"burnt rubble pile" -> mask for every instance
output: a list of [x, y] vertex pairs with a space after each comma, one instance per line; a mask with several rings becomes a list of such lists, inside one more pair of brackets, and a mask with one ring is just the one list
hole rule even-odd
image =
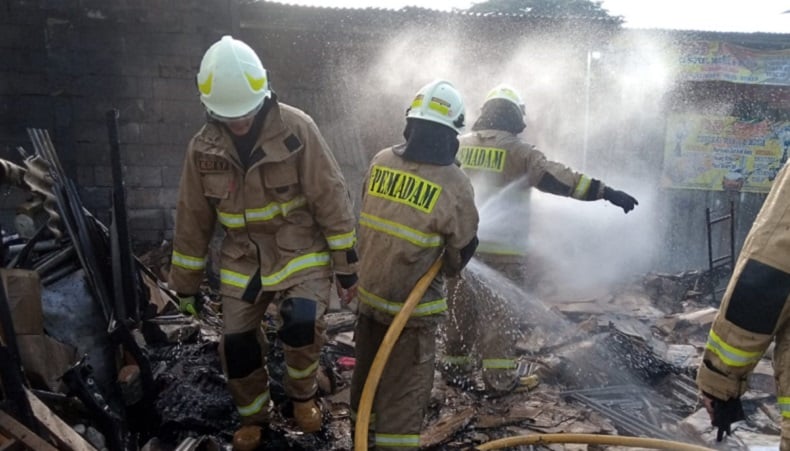
[[[0, 304], [2, 396], [0, 406], [0, 445], [17, 444], [22, 449], [117, 450], [226, 450], [240, 418], [227, 391], [217, 351], [222, 331], [222, 306], [208, 281], [202, 289], [206, 307], [197, 318], [178, 313], [176, 297], [164, 285], [170, 252], [167, 242], [136, 258], [130, 250], [126, 223], [114, 111], [108, 117], [115, 178], [111, 225], [105, 226], [82, 207], [76, 188], [63, 171], [46, 131], [30, 130], [35, 154], [25, 154], [26, 186], [32, 198], [20, 205], [15, 232], [3, 234]], [[541, 299], [492, 278], [476, 262], [466, 274], [478, 296], [490, 296], [519, 306], [512, 323], [519, 337], [520, 369], [534, 381], [529, 390], [492, 398], [477, 386], [459, 387], [447, 382], [438, 366], [422, 444], [427, 449], [466, 449], [500, 438], [526, 434], [572, 432], [664, 438], [712, 447], [716, 436], [697, 397], [694, 374], [717, 308], [705, 294], [723, 275], [697, 271], [678, 274], [649, 274], [597, 296], [584, 299], [561, 297]], [[325, 426], [319, 434], [304, 435], [295, 427], [282, 385], [284, 362], [276, 331], [276, 311], [270, 310], [261, 325], [269, 340], [269, 365], [273, 411], [264, 449], [352, 450], [349, 387], [354, 365], [354, 314], [334, 301], [327, 316], [328, 340], [320, 359], [319, 384]], [[734, 433], [718, 449], [746, 449], [747, 445], [777, 446], [781, 414], [776, 407], [770, 352], [750, 379], [744, 406], [749, 419], [734, 424]], [[554, 444], [535, 449], [566, 449]]]

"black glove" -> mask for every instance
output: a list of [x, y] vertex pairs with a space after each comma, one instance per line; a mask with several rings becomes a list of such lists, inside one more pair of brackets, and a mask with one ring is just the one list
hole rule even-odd
[[336, 274], [337, 280], [342, 288], [347, 289], [353, 286], [358, 281], [358, 277], [356, 273], [348, 274]]
[[607, 186], [604, 189], [603, 198], [613, 204], [622, 208], [626, 214], [633, 209], [639, 203], [635, 198], [628, 194], [622, 191], [615, 190]]
[[722, 401], [709, 395], [705, 395], [710, 398], [713, 410], [713, 415], [711, 425], [718, 428], [717, 435], [717, 441], [722, 441], [725, 432], [731, 436], [731, 424], [745, 419], [745, 415], [739, 398], [733, 398], [726, 401]]

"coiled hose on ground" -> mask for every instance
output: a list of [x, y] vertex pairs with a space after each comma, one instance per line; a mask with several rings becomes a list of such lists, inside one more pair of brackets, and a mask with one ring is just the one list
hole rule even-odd
[[509, 437], [488, 442], [478, 446], [475, 450], [494, 450], [523, 445], [536, 444], [542, 445], [549, 444], [589, 444], [636, 447], [652, 449], [659, 449], [681, 451], [714, 451], [710, 448], [668, 440], [648, 438], [612, 435], [592, 434], [559, 433], [555, 434], [538, 434]]
[[[374, 396], [390, 354], [413, 310], [442, 266], [442, 256], [440, 256], [417, 282], [404, 303], [403, 307], [393, 320], [387, 331], [377, 352], [365, 382], [357, 411], [357, 417], [355, 425], [354, 451], [368, 451], [368, 434], [370, 415]], [[708, 448], [672, 441], [657, 439], [610, 435], [584, 434], [537, 434], [525, 436], [517, 436], [491, 441], [478, 446], [477, 450], [492, 450], [528, 444], [592, 444], [625, 446], [682, 451], [712, 451]]]

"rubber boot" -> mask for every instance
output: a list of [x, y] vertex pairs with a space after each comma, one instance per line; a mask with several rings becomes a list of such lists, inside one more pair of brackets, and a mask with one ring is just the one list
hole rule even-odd
[[263, 431], [261, 427], [256, 425], [246, 425], [237, 430], [233, 435], [232, 446], [234, 451], [253, 451], [257, 449], [262, 445], [263, 439]]
[[322, 425], [322, 417], [321, 412], [315, 401], [311, 399], [303, 402], [299, 401], [293, 401], [294, 411], [294, 419], [301, 430], [306, 433], [313, 433], [319, 431]]

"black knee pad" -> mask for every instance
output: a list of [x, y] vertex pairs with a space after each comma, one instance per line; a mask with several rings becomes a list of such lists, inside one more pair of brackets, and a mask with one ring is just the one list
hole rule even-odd
[[283, 301], [280, 308], [280, 315], [282, 316], [283, 322], [279, 332], [279, 337], [284, 344], [295, 348], [309, 345], [314, 342], [314, 332], [317, 307], [317, 302], [313, 300], [304, 298], [288, 298]]
[[754, 333], [769, 334], [773, 333], [790, 292], [790, 274], [754, 260], [749, 260], [746, 264], [736, 283], [726, 312], [724, 317], [737, 326]]
[[256, 335], [256, 330], [254, 329], [249, 331], [233, 334], [224, 335], [224, 351], [229, 379], [235, 379], [245, 377], [263, 366], [262, 351]]

